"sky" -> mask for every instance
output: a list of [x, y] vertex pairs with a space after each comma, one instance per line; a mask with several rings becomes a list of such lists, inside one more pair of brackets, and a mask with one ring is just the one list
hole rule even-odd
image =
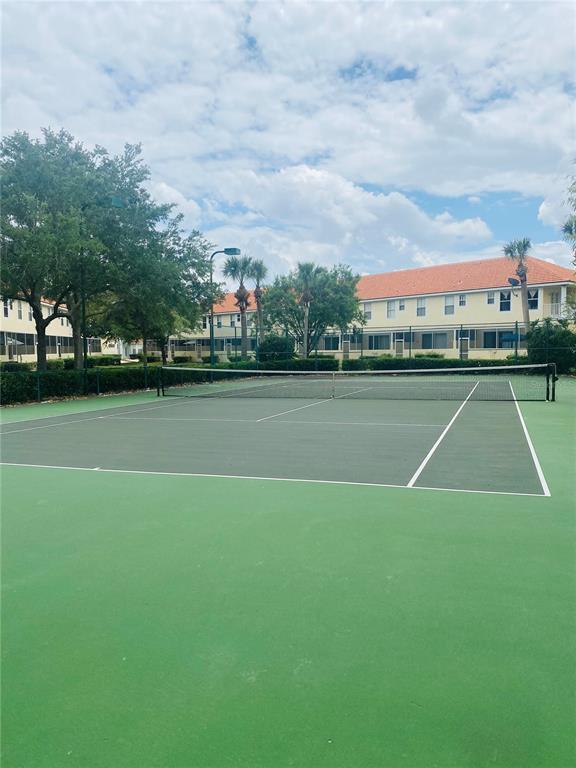
[[575, 86], [576, 4], [569, 2], [351, 2], [245, 2], [12, 2], [5, 0], [2, 7], [2, 134], [23, 130], [38, 137], [42, 127], [64, 128], [88, 146], [101, 145], [116, 154], [127, 143], [140, 143], [151, 174], [149, 189], [158, 201], [176, 203], [188, 229], [200, 229], [216, 247], [240, 247], [246, 255], [265, 260], [271, 275], [284, 273], [303, 260], [325, 265], [346, 264], [364, 274], [500, 255], [505, 241], [529, 236], [536, 256], [569, 266], [572, 255], [559, 230], [567, 215], [566, 198], [576, 156]]

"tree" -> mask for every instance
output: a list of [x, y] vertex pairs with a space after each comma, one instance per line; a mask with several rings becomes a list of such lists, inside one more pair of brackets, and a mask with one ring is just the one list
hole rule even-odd
[[346, 266], [337, 266], [329, 269], [311, 264], [299, 264], [297, 269], [285, 276], [277, 277], [272, 285], [266, 290], [265, 316], [268, 326], [282, 330], [299, 346], [302, 352], [308, 354], [317, 349], [320, 339], [328, 328], [344, 328], [354, 321], [363, 322], [356, 294], [356, 288], [359, 277]]
[[528, 269], [526, 265], [526, 260], [528, 252], [531, 248], [531, 241], [527, 238], [511, 241], [504, 246], [503, 251], [506, 257], [512, 260], [516, 265], [516, 273], [520, 282], [521, 298], [522, 304], [523, 322], [527, 334], [530, 327], [530, 322], [528, 300], [528, 292], [527, 275]]
[[252, 265], [250, 271], [250, 275], [255, 283], [254, 296], [257, 309], [257, 336], [258, 348], [260, 348], [264, 338], [263, 307], [263, 290], [262, 285], [268, 273], [268, 269], [262, 260], [256, 259], [252, 259]]
[[111, 265], [112, 281], [115, 287], [106, 297], [98, 322], [99, 333], [110, 338], [121, 338], [128, 341], [142, 340], [144, 360], [147, 364], [148, 340], [158, 340], [163, 350], [163, 360], [169, 336], [184, 329], [192, 330], [198, 325], [203, 307], [210, 301], [211, 287], [205, 280], [209, 270], [209, 255], [210, 245], [198, 231], [185, 237], [181, 228], [181, 216], [164, 221], [164, 229], [143, 226], [137, 239], [134, 235], [123, 244], [123, 249]]
[[547, 317], [542, 321], [533, 322], [527, 335], [528, 360], [532, 363], [543, 363], [554, 362], [559, 373], [567, 373], [576, 367], [576, 334], [570, 329], [568, 320], [561, 320], [555, 321]]
[[259, 347], [259, 358], [260, 362], [285, 362], [294, 358], [294, 342], [292, 338], [275, 334], [270, 334], [264, 338]]
[[224, 276], [230, 278], [238, 283], [238, 288], [234, 295], [236, 300], [235, 303], [239, 310], [241, 321], [241, 359], [245, 361], [248, 357], [248, 338], [246, 312], [250, 304], [249, 297], [249, 293], [244, 284], [246, 280], [252, 278], [252, 267], [253, 263], [251, 258], [246, 256], [231, 256], [226, 259], [223, 271]]
[[[87, 151], [67, 133], [44, 130], [42, 140], [32, 140], [25, 132], [18, 132], [4, 139], [0, 146], [0, 171], [2, 183], [1, 239], [2, 263], [0, 291], [5, 298], [21, 298], [30, 305], [36, 328], [37, 342], [37, 366], [40, 371], [46, 369], [46, 329], [53, 320], [69, 315], [66, 303], [73, 287], [89, 280], [86, 270], [78, 270], [78, 257], [82, 254], [84, 264], [98, 260], [101, 246], [95, 233], [86, 224], [85, 210], [96, 203], [101, 194], [95, 177], [102, 157], [102, 150]], [[43, 315], [43, 299], [51, 302], [48, 313]]]

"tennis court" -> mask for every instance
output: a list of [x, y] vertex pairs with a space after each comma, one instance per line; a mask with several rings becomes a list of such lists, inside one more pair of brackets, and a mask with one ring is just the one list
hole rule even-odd
[[472, 374], [464, 379], [429, 375], [264, 377], [172, 372], [164, 379], [165, 398], [149, 393], [10, 408], [2, 412], [3, 614], [3, 767], [160, 768], [357, 768], [474, 768], [491, 765], [524, 768], [556, 768], [574, 763], [573, 704], [576, 666], [569, 650], [574, 631], [573, 533], [576, 388], [573, 381], [558, 381], [557, 402], [549, 402], [551, 381], [544, 376]]
[[[4, 463], [53, 466], [104, 471], [152, 472], [230, 477], [359, 484], [483, 492], [549, 495], [549, 489], [518, 404], [517, 393], [522, 397], [544, 400], [550, 387], [545, 368], [528, 368], [529, 376], [513, 366], [506, 375], [472, 371], [462, 375], [378, 375], [293, 374], [262, 372], [215, 371], [206, 382], [207, 371], [165, 369], [172, 383], [161, 386], [164, 393], [177, 396], [161, 398], [155, 405], [115, 408], [97, 416], [56, 418], [3, 429]], [[234, 445], [240, 431], [242, 447]]]

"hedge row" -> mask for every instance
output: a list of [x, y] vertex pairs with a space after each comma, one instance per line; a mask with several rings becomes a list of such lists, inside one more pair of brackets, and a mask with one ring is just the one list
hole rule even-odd
[[146, 389], [157, 385], [157, 371], [136, 366], [122, 367], [111, 366], [106, 368], [93, 368], [86, 371], [72, 370], [55, 370], [43, 372], [29, 371], [2, 371], [0, 379], [0, 403], [4, 405], [57, 398]]
[[[342, 370], [395, 370], [418, 369], [463, 368], [488, 367], [514, 364], [514, 360], [508, 359], [504, 360], [454, 359], [431, 357], [405, 358], [379, 357], [367, 357], [356, 359], [342, 360]], [[519, 363], [527, 363], [527, 358], [519, 359]]]

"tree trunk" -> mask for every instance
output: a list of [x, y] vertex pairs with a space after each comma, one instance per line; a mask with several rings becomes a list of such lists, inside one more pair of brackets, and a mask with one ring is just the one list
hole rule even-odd
[[81, 370], [84, 366], [84, 362], [83, 358], [84, 354], [82, 331], [81, 302], [71, 295], [67, 298], [67, 303], [69, 319], [72, 329], [74, 360], [74, 369]]
[[527, 334], [530, 328], [530, 321], [528, 299], [528, 290], [526, 278], [521, 281], [521, 296], [523, 317], [523, 321], [525, 328], [525, 333]]
[[258, 346], [260, 346], [263, 340], [264, 334], [263, 311], [262, 306], [263, 305], [259, 304], [257, 309], [258, 321]]
[[143, 361], [144, 367], [147, 367], [148, 363], [148, 359], [147, 340], [145, 336], [143, 338]]
[[43, 320], [39, 321], [36, 317], [36, 324], [37, 346], [37, 371], [45, 371], [47, 368], [47, 349], [46, 326]]
[[241, 321], [241, 360], [248, 360], [248, 342], [247, 325], [246, 310], [240, 307]]
[[309, 346], [309, 312], [310, 308], [308, 302], [304, 306], [303, 338], [302, 355], [305, 358], [307, 358], [309, 353], [308, 344]]

